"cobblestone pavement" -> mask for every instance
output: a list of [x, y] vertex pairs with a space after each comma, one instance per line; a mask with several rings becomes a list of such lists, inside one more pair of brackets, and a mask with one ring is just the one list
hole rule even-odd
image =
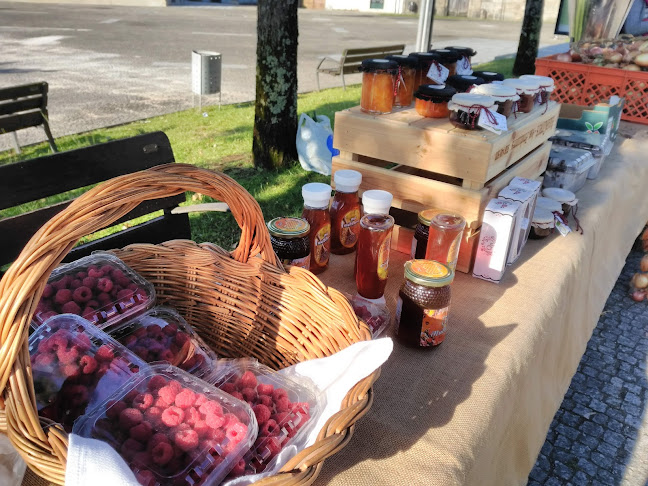
[[560, 409], [555, 416], [537, 461], [529, 477], [528, 486], [588, 485], [599, 486], [644, 486], [648, 485], [648, 380], [646, 366], [648, 351], [648, 301], [637, 303], [628, 296], [628, 283], [633, 274], [638, 271], [642, 253], [634, 250], [629, 254], [624, 268], [613, 289]]

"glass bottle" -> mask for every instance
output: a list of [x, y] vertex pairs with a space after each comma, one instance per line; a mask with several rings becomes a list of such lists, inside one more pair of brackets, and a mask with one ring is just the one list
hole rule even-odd
[[439, 63], [441, 58], [438, 54], [425, 52], [420, 52], [416, 53], [410, 53], [409, 56], [415, 58], [417, 62], [416, 75], [414, 87], [415, 91], [422, 84], [430, 84], [432, 81], [427, 76], [428, 73], [433, 63]]
[[534, 80], [530, 79], [512, 78], [503, 80], [502, 84], [513, 87], [516, 89], [520, 99], [517, 103], [517, 110], [514, 109], [514, 112], [528, 113], [532, 111], [535, 105], [535, 100], [540, 90], [540, 84]]
[[382, 214], [366, 214], [360, 220], [360, 232], [356, 256], [355, 267], [356, 283], [358, 294], [367, 299], [378, 299], [383, 296], [388, 276], [388, 268], [391, 243], [391, 238], [394, 222], [393, 216]]
[[471, 93], [487, 95], [493, 97], [495, 100], [495, 104], [497, 107], [497, 112], [508, 118], [512, 113], [514, 103], [520, 99], [516, 89], [511, 86], [507, 86], [502, 84], [483, 84], [474, 88]]
[[430, 219], [429, 232], [425, 258], [427, 260], [434, 260], [442, 263], [446, 265], [453, 271], [455, 270], [463, 233], [466, 223], [465, 219], [460, 215], [455, 213], [444, 211], [440, 211]]
[[362, 177], [361, 173], [353, 170], [339, 170], [334, 173], [335, 195], [331, 204], [330, 210], [331, 224], [331, 253], [340, 255], [351, 253], [355, 250], [360, 229], [359, 225], [360, 219], [360, 203], [358, 195], [358, 189], [362, 181]]
[[452, 125], [458, 128], [470, 130], [482, 129], [478, 124], [479, 118], [484, 109], [494, 109], [495, 103], [495, 99], [489, 96], [470, 93], [457, 93], [453, 97], [448, 105], [450, 111], [449, 120]]
[[396, 81], [396, 77], [398, 73], [398, 63], [384, 59], [367, 59], [362, 61], [360, 69], [363, 73], [360, 107], [362, 111], [372, 114], [386, 114], [391, 112], [393, 107], [395, 94]]
[[268, 222], [267, 224], [273, 249], [281, 261], [285, 265], [296, 266], [309, 269], [310, 265], [310, 247], [309, 238], [310, 226], [308, 222], [302, 218], [288, 217], [277, 217]]
[[449, 115], [448, 103], [456, 93], [455, 89], [451, 87], [443, 85], [432, 85], [428, 84], [419, 86], [415, 94], [415, 108], [418, 114], [424, 117], [433, 118], [447, 118]]
[[442, 210], [436, 209], [427, 209], [418, 213], [418, 223], [415, 229], [410, 255], [411, 259], [425, 259], [425, 254], [427, 249], [427, 245], [429, 234], [429, 228], [431, 219]]
[[307, 183], [302, 188], [302, 194], [304, 201], [304, 205], [302, 216], [310, 225], [310, 231], [309, 236], [311, 256], [310, 263], [310, 271], [315, 274], [319, 274], [327, 268], [329, 260], [331, 243], [331, 221], [329, 208], [331, 193], [331, 186], [323, 183]]

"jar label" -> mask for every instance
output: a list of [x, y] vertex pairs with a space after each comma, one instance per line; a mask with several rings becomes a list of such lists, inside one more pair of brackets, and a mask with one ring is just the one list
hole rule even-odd
[[360, 227], [359, 225], [360, 215], [359, 209], [353, 209], [345, 214], [341, 221], [340, 230], [339, 232], [341, 245], [347, 248], [352, 248], [356, 243], [359, 235]]
[[303, 268], [308, 270], [310, 266], [310, 254], [305, 257], [300, 258], [291, 260], [292, 259], [286, 259], [282, 260], [282, 264], [286, 266], [294, 266]]
[[329, 259], [330, 252], [328, 243], [330, 239], [330, 224], [327, 223], [321, 227], [315, 236], [314, 241], [313, 256], [315, 264], [322, 266], [326, 265]]
[[397, 300], [397, 302], [395, 314], [395, 334], [398, 335], [401, 317], [402, 312], [403, 302], [402, 298], [399, 296]]
[[459, 75], [472, 75], [473, 72], [470, 60], [467, 56], [463, 56], [457, 63], [456, 68], [456, 73]]
[[388, 269], [390, 252], [391, 240], [391, 232], [382, 242], [378, 252], [377, 265], [377, 272], [379, 280], [385, 280], [388, 276]]
[[440, 309], [426, 309], [423, 313], [423, 319], [421, 325], [420, 346], [427, 347], [439, 345], [445, 338], [447, 326], [448, 314], [448, 307]]
[[433, 61], [427, 73], [427, 77], [433, 81], [438, 84], [444, 84], [448, 77], [450, 71], [444, 66], [436, 61]]
[[455, 238], [449, 248], [447, 258], [447, 264], [450, 269], [455, 270], [456, 265], [461, 243], [463, 234], [462, 230]]

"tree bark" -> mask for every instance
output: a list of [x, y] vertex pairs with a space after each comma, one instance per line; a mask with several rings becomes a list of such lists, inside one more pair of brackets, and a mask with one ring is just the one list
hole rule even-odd
[[253, 156], [255, 166], [270, 169], [277, 169], [285, 166], [297, 159], [296, 146], [297, 118], [297, 88], [298, 0], [258, 0], [256, 89], [255, 118], [253, 136]]
[[535, 61], [537, 57], [539, 41], [541, 31], [544, 0], [526, 0], [526, 4], [517, 53], [513, 69], [513, 75], [518, 76], [525, 74], [534, 74], [535, 70]]

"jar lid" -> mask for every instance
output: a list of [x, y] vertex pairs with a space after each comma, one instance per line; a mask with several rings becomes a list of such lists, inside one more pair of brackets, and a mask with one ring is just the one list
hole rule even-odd
[[503, 81], [504, 79], [504, 75], [500, 73], [487, 71], [475, 71], [474, 70], [473, 75], [480, 77], [486, 81], [488, 83], [490, 83], [494, 81]]
[[460, 110], [472, 112], [477, 112], [481, 108], [491, 108], [495, 105], [495, 100], [492, 96], [470, 93], [458, 93], [452, 97], [451, 101], [448, 106], [449, 109], [454, 110]]
[[541, 88], [548, 92], [553, 91], [554, 87], [554, 80], [550, 77], [546, 76], [534, 75], [522, 75], [518, 78], [523, 79], [529, 79], [539, 83], [540, 88]]
[[540, 89], [540, 85], [538, 82], [531, 79], [509, 78], [502, 81], [503, 84], [514, 87], [517, 90], [518, 94], [523, 94], [532, 95], [537, 93]]
[[457, 46], [446, 46], [445, 49], [448, 49], [453, 50], [458, 52], [463, 56], [471, 57], [476, 55], [478, 53], [469, 47]]
[[437, 54], [433, 53], [423, 52], [419, 52], [415, 53], [410, 53], [409, 56], [417, 60], [418, 67], [423, 65], [428, 64], [434, 61], [441, 61], [441, 56]]
[[548, 198], [549, 197], [538, 196], [536, 203], [536, 208], [543, 208], [548, 210], [552, 212], [556, 211], [562, 214], [563, 211], [561, 203], [554, 199]]
[[433, 49], [428, 52], [436, 54], [440, 56], [440, 62], [446, 62], [450, 63], [455, 62], [462, 58], [463, 54], [454, 49], [447, 48], [443, 49]]
[[543, 196], [553, 199], [563, 204], [567, 204], [573, 206], [577, 204], [578, 200], [573, 192], [561, 188], [552, 187], [548, 188], [544, 188], [542, 192]]
[[385, 57], [385, 59], [396, 62], [400, 66], [404, 66], [416, 68], [418, 62], [416, 58], [406, 55], [390, 55]]
[[483, 84], [475, 87], [470, 93], [474, 93], [492, 96], [494, 98], [498, 101], [508, 101], [506, 100], [516, 101], [520, 99], [516, 89], [514, 87], [501, 84]]
[[432, 260], [410, 260], [404, 263], [404, 270], [405, 278], [417, 284], [429, 287], [442, 287], [452, 283], [454, 276], [454, 271], [447, 266], [439, 262]]
[[414, 97], [420, 99], [437, 103], [446, 102], [450, 101], [457, 91], [452, 87], [444, 85], [438, 85], [424, 84], [419, 86], [417, 90], [414, 94]]
[[328, 207], [330, 200], [332, 188], [329, 184], [315, 182], [303, 185], [302, 190], [302, 194], [305, 205], [314, 208], [321, 208]]
[[462, 230], [465, 228], [466, 222], [464, 218], [460, 215], [449, 211], [445, 211], [441, 210], [436, 213], [431, 220], [436, 226], [441, 228], [444, 230], [456, 230], [460, 229]]
[[362, 179], [362, 175], [359, 171], [344, 169], [343, 170], [339, 170], [334, 173], [334, 182], [336, 187], [336, 191], [345, 192], [356, 192], [361, 184]]
[[485, 83], [483, 79], [473, 75], [452, 75], [447, 78], [446, 83], [454, 88], [459, 92], [465, 92], [472, 86], [477, 85], [481, 85]]
[[302, 218], [290, 217], [277, 217], [268, 222], [267, 225], [269, 231], [272, 236], [288, 239], [302, 237], [308, 235], [310, 230], [310, 226], [308, 222]]
[[541, 207], [536, 207], [533, 214], [532, 221], [532, 225], [539, 228], [544, 229], [554, 228], [555, 224], [554, 215], [551, 211], [545, 208]]
[[362, 198], [362, 202], [365, 214], [388, 214], [391, 207], [393, 196], [390, 192], [382, 190], [368, 190], [363, 193]]
[[387, 59], [367, 59], [363, 60], [359, 69], [362, 72], [374, 72], [383, 71], [389, 73], [396, 74], [398, 70], [398, 65], [395, 61], [391, 61]]
[[418, 214], [418, 221], [422, 224], [426, 226], [430, 225], [431, 221], [435, 215], [442, 211], [442, 210], [437, 209], [435, 208], [431, 208], [433, 209], [428, 209], [420, 211]]

